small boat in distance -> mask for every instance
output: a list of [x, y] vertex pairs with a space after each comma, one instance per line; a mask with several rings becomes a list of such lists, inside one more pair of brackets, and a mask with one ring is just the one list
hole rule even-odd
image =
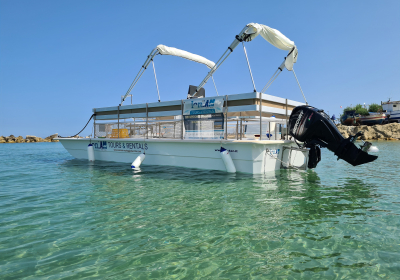
[[350, 111], [345, 111], [343, 115], [340, 117], [340, 121], [342, 125], [351, 126], [356, 126], [360, 125], [360, 115], [355, 112], [355, 110], [348, 110]]
[[378, 124], [380, 125], [384, 122], [386, 118], [386, 114], [382, 113], [377, 113], [369, 112], [369, 115], [365, 116], [360, 116], [359, 121], [360, 119], [361, 125], [374, 125]]

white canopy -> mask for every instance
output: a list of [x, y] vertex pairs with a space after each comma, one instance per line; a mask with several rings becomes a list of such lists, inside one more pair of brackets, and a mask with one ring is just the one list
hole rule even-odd
[[250, 23], [246, 26], [252, 27], [252, 30], [249, 30], [245, 33], [252, 34], [248, 37], [247, 42], [252, 40], [259, 35], [260, 35], [267, 41], [274, 46], [280, 49], [289, 51], [293, 50], [286, 59], [285, 66], [290, 72], [293, 68], [293, 64], [297, 61], [298, 51], [293, 41], [289, 39], [279, 31], [275, 29], [268, 27], [268, 26], [256, 23]]
[[171, 55], [180, 57], [196, 62], [206, 65], [210, 69], [214, 67], [215, 63], [201, 56], [182, 50], [175, 48], [162, 45], [161, 44], [156, 47], [160, 54], [165, 55]]

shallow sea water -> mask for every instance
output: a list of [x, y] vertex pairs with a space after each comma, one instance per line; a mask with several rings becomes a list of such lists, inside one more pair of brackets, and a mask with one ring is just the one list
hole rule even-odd
[[286, 170], [264, 175], [228, 174], [221, 172], [158, 166], [143, 166], [139, 172], [131, 170], [129, 164], [102, 162], [90, 163], [72, 158], [60, 143], [1, 144], [0, 152], [0, 279], [203, 279], [400, 279], [400, 194], [399, 181], [400, 142], [374, 142], [380, 149], [378, 161], [355, 168], [336, 158], [324, 148], [322, 161], [315, 170], [304, 171]]

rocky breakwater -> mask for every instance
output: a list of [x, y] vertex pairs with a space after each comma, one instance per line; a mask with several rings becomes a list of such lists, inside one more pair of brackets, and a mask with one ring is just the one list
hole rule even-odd
[[358, 126], [350, 126], [338, 125], [337, 127], [340, 132], [343, 136], [343, 137], [347, 138], [351, 135], [354, 135], [360, 131], [361, 131], [365, 134], [360, 138], [363, 140], [400, 140], [400, 123], [390, 123], [392, 124], [380, 125], [368, 126], [364, 125]]
[[57, 134], [53, 134], [43, 139], [43, 138], [30, 135], [27, 135], [25, 139], [21, 136], [15, 137], [14, 135], [6, 136], [0, 136], [0, 143], [25, 143], [44, 142], [59, 142], [59, 140], [54, 139], [59, 135]]

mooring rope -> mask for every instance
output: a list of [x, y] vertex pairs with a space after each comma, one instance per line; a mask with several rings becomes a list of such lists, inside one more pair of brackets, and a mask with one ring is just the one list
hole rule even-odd
[[64, 137], [59, 135], [60, 138], [71, 138], [76, 136], [80, 134], [87, 126], [91, 120], [96, 114], [92, 114], [88, 121], [82, 130], [78, 132], [78, 133], [72, 136], [70, 136]]

